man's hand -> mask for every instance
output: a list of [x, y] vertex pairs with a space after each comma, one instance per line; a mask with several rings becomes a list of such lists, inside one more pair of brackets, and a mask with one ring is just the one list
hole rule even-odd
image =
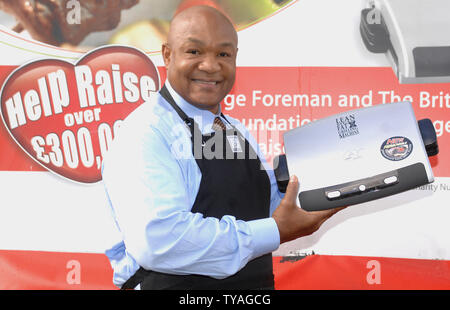
[[339, 211], [345, 208], [344, 207], [321, 211], [308, 212], [300, 208], [296, 203], [296, 196], [297, 198], [299, 184], [296, 176], [291, 176], [285, 195], [280, 204], [272, 215], [278, 227], [280, 235], [280, 243], [282, 243], [312, 234], [314, 232], [320, 228], [320, 227], [326, 220]]

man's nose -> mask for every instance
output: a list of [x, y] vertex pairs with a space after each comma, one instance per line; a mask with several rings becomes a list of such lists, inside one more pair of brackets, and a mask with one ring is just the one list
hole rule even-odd
[[215, 55], [205, 55], [198, 67], [199, 67], [199, 69], [208, 73], [213, 73], [219, 71], [221, 68], [221, 66], [218, 60]]

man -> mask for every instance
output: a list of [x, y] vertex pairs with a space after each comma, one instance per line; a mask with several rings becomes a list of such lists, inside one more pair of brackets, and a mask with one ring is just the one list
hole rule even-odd
[[296, 195], [298, 191], [298, 179], [293, 175], [283, 200], [278, 191], [273, 171], [261, 169], [261, 165], [266, 165], [256, 143], [239, 122], [220, 113], [220, 103], [233, 86], [235, 78], [238, 35], [229, 20], [217, 10], [206, 6], [196, 6], [181, 12], [172, 21], [167, 43], [163, 45], [162, 53], [167, 70], [167, 82], [152, 103], [144, 103], [127, 118], [104, 163], [103, 178], [113, 213], [123, 239], [106, 252], [114, 269], [114, 283], [123, 288], [162, 289], [269, 289], [274, 287], [271, 252], [277, 249], [281, 243], [312, 233], [337, 210], [307, 213], [296, 206]]

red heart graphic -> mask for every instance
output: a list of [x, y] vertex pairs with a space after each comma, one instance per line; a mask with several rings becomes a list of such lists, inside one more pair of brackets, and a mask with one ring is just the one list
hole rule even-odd
[[5, 125], [13, 138], [27, 154], [47, 169], [65, 178], [82, 183], [94, 183], [101, 180], [101, 161], [121, 121], [142, 103], [148, 100], [152, 92], [159, 91], [160, 81], [157, 69], [148, 56], [135, 48], [122, 46], [107, 46], [95, 50], [85, 55], [75, 64], [55, 59], [40, 60], [22, 66], [13, 72], [6, 80], [1, 92], [1, 114]]

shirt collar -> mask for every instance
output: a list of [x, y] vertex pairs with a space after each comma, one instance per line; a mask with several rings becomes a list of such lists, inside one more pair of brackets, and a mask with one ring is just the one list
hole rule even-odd
[[164, 84], [171, 95], [177, 104], [183, 111], [188, 117], [193, 118], [198, 125], [200, 129], [203, 134], [213, 132], [212, 126], [213, 122], [216, 117], [220, 117], [225, 124], [228, 124], [221, 116], [221, 107], [219, 103], [219, 108], [217, 114], [215, 114], [210, 111], [198, 108], [188, 102], [175, 91], [167, 78]]

